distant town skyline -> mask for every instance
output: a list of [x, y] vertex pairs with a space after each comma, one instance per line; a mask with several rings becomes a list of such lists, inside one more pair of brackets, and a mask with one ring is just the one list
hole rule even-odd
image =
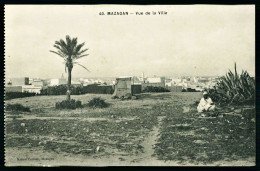
[[[92, 72], [88, 72], [77, 65], [72, 70], [72, 78], [104, 77], [133, 76], [141, 76], [143, 72], [148, 76], [167, 76], [223, 76], [229, 69], [233, 71], [235, 61], [239, 74], [242, 70], [247, 70], [251, 76], [255, 76], [255, 5], [232, 5], [227, 6], [217, 5], [163, 6], [135, 6], [111, 5], [87, 6], [77, 5], [73, 6], [43, 5], [39, 6], [31, 5], [27, 6], [5, 5], [5, 72], [6, 78], [24, 77], [39, 78], [60, 78], [62, 73], [66, 76], [62, 58], [48, 51], [54, 50], [53, 45], [56, 40], [65, 39], [65, 36], [78, 37], [78, 43], [85, 42], [88, 49], [88, 57], [78, 60]], [[142, 11], [167, 11], [167, 15], [141, 16], [132, 15], [126, 16], [100, 16], [99, 11], [123, 11], [131, 12]]]
[[[189, 76], [185, 75], [179, 76], [167, 76], [161, 75], [163, 76], [157, 75], [148, 75], [144, 77], [147, 78], [157, 77], [173, 78], [193, 78], [198, 77], [196, 78], [203, 77], [201, 78], [214, 77], [220, 77], [218, 76]], [[19, 78], [23, 78], [28, 77], [30, 79], [39, 79], [46, 80], [50, 79], [61, 78], [61, 76], [59, 77], [32, 77], [26, 76], [22, 76], [20, 77], [5, 77], [6, 79]], [[77, 80], [81, 78], [86, 79], [97, 79], [101, 78], [106, 79], [104, 78], [109, 79], [109, 78], [111, 79], [113, 78], [114, 79], [118, 77], [123, 77], [121, 76], [116, 76], [100, 77], [96, 76], [98, 77], [73, 77], [72, 80]], [[143, 76], [134, 75], [130, 76], [129, 74], [129, 77], [139, 77], [139, 78]], [[64, 79], [67, 79], [66, 75], [65, 77], [64, 75]], [[128, 77], [127, 75], [126, 77]]]

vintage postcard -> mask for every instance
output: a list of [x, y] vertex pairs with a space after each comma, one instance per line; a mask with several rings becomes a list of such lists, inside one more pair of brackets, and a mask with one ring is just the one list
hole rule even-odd
[[5, 166], [12, 166], [255, 166], [256, 147], [255, 104], [255, 5], [250, 5], [5, 5]]

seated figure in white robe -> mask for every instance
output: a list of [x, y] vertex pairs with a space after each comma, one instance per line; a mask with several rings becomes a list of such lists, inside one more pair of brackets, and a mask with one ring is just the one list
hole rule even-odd
[[215, 110], [215, 106], [211, 98], [209, 97], [207, 92], [204, 92], [203, 94], [203, 98], [201, 99], [199, 104], [197, 108], [198, 112], [200, 113], [202, 112], [213, 111]]

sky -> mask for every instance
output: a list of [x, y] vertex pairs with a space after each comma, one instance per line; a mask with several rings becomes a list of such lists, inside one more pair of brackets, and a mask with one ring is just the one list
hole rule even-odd
[[[253, 77], [255, 73], [255, 5], [202, 5], [150, 6], [120, 5], [75, 5], [71, 6], [51, 5], [5, 5], [5, 74], [7, 78], [18, 77], [51, 78], [59, 78], [65, 71], [65, 66], [62, 58], [50, 52], [50, 50], [56, 50], [53, 46], [56, 40], [65, 39], [66, 34], [78, 38], [78, 43], [85, 42], [85, 48], [90, 48], [87, 52], [88, 56], [77, 61], [91, 70], [89, 72], [79, 66], [73, 67], [72, 77], [106, 77], [129, 76], [141, 76], [143, 72], [147, 76], [220, 76], [225, 74], [229, 69], [234, 70], [234, 65], [236, 61], [238, 71], [247, 70]], [[125, 12], [134, 13], [130, 15], [99, 15], [100, 12]], [[157, 15], [135, 15], [136, 12], [153, 12]], [[157, 11], [166, 11], [168, 15], [159, 15]]]

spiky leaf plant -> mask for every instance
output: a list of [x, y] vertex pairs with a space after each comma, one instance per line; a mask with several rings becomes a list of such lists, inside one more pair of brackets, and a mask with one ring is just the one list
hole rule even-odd
[[229, 72], [224, 76], [219, 78], [218, 82], [216, 84], [213, 88], [214, 89], [208, 89], [208, 91], [213, 100], [219, 103], [224, 104], [230, 105], [231, 104], [240, 104], [249, 103], [253, 104], [255, 99], [255, 82], [254, 78], [250, 76], [248, 72], [243, 70], [241, 74], [239, 75], [236, 68], [236, 62], [235, 65], [234, 74], [230, 69]]

